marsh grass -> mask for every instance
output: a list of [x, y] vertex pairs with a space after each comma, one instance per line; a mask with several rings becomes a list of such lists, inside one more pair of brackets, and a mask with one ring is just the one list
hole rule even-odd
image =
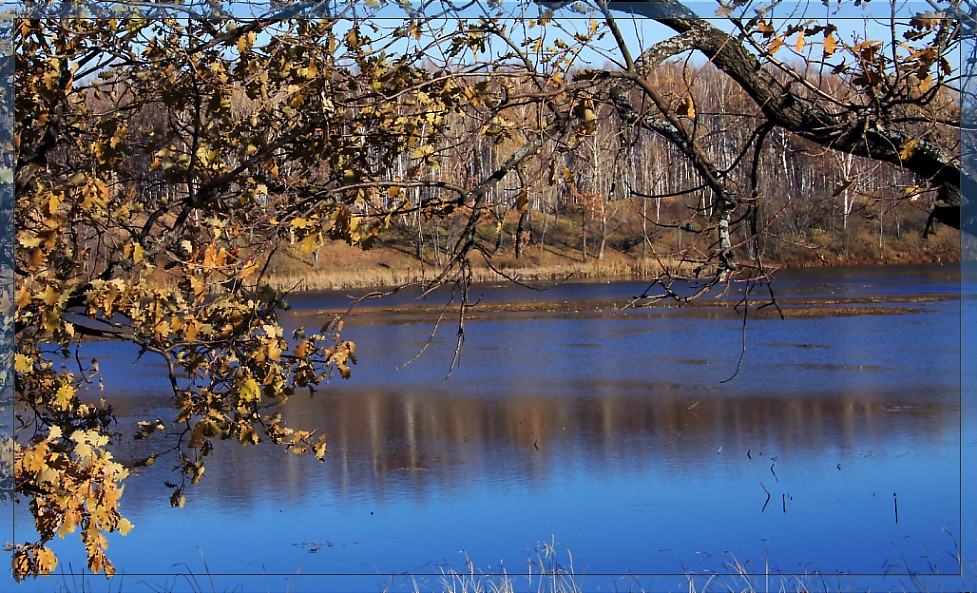
[[[85, 571], [76, 572], [70, 564], [60, 573], [50, 578], [61, 578], [61, 584], [55, 589], [56, 593], [133, 593], [137, 592], [162, 593], [241, 593], [248, 592], [261, 593], [292, 593], [301, 571], [282, 579], [282, 575], [228, 575], [212, 573], [205, 556], [201, 550], [200, 554], [201, 569], [196, 571], [189, 565], [185, 563], [174, 565], [174, 572], [170, 575], [127, 575], [121, 572], [110, 578]], [[238, 576], [240, 582], [228, 583], [228, 577]], [[22, 587], [16, 591], [29, 591]]]
[[[93, 575], [89, 572], [85, 571], [76, 572], [69, 563], [67, 570], [62, 570], [55, 578], [60, 577], [60, 583], [55, 590], [59, 593], [123, 593], [128, 589], [124, 574], [110, 580], [100, 576]], [[30, 581], [26, 580], [19, 586], [22, 588], [29, 585]]]
[[[433, 280], [441, 270], [437, 266], [416, 266], [403, 268], [367, 267], [352, 269], [289, 269], [277, 272], [269, 276], [268, 283], [275, 288], [282, 290], [343, 290], [365, 288], [390, 287]], [[643, 278], [662, 272], [658, 264], [629, 261], [615, 261], [613, 262], [557, 263], [545, 265], [526, 265], [502, 264], [493, 269], [488, 267], [475, 267], [472, 271], [472, 280], [477, 283], [487, 283], [513, 280], [524, 283], [564, 281], [568, 279], [618, 279]], [[678, 271], [689, 272], [693, 267], [676, 262], [668, 268], [673, 272]]]
[[787, 593], [805, 593], [811, 591], [843, 591], [839, 583], [829, 584], [827, 579], [819, 574], [783, 575], [771, 570], [769, 558], [765, 558], [762, 569], [755, 568], [748, 562], [743, 564], [730, 553], [730, 559], [722, 563], [725, 571], [701, 575], [685, 570], [689, 593], [723, 592], [750, 593], [768, 592]]
[[[552, 539], [548, 542], [539, 542], [527, 552], [527, 563], [511, 571], [502, 564], [480, 568], [466, 551], [462, 550], [463, 566], [455, 569], [448, 560], [439, 564], [439, 575], [391, 575], [385, 586], [377, 584], [377, 593], [586, 593], [600, 591], [639, 593], [664, 591], [698, 593], [836, 593], [852, 591], [871, 591], [937, 593], [971, 591], [977, 580], [977, 563], [962, 564], [963, 574], [940, 574], [932, 560], [926, 561], [928, 573], [915, 572], [905, 559], [886, 563], [884, 586], [868, 587], [853, 576], [841, 574], [822, 574], [815, 570], [807, 570], [801, 574], [784, 574], [771, 567], [770, 558], [764, 558], [761, 566], [739, 560], [731, 554], [716, 572], [696, 572], [683, 566], [681, 573], [666, 581], [664, 575], [621, 575], [613, 579], [607, 575], [593, 575], [588, 578], [586, 569], [577, 569], [571, 550]], [[219, 593], [241, 591], [288, 593], [296, 589], [311, 590], [307, 585], [299, 586], [297, 581], [307, 579], [323, 587], [329, 587], [328, 577], [320, 575], [301, 575], [299, 571], [282, 581], [282, 575], [250, 575], [246, 582], [228, 583], [228, 575], [213, 574], [201, 552], [202, 571], [196, 573], [186, 564], [177, 566], [178, 572], [160, 583], [121, 574], [110, 580], [83, 571], [75, 574], [70, 565], [60, 575], [62, 582], [57, 593], [131, 593], [135, 591], [149, 591], [153, 593]], [[959, 547], [950, 553], [960, 562]]]
[[[526, 572], [511, 576], [501, 564], [497, 569], [484, 572], [476, 568], [468, 553], [464, 551], [465, 565], [464, 571], [457, 571], [451, 568], [442, 568], [442, 575], [438, 578], [436, 591], [448, 593], [584, 593], [584, 575], [575, 572], [572, 554], [567, 548], [562, 555], [554, 539], [548, 543], [541, 542], [530, 552]], [[415, 593], [429, 590], [415, 585]]]
[[[288, 250], [274, 259], [266, 281], [278, 290], [339, 290], [386, 287], [433, 280], [443, 268], [429, 261], [421, 261], [393, 247], [381, 246], [365, 250], [343, 244], [329, 244], [323, 247], [316, 264], [306, 255]], [[690, 273], [696, 265], [676, 259], [642, 259], [610, 250], [603, 260], [592, 258], [585, 261], [559, 253], [546, 253], [545, 258], [527, 257], [519, 259], [508, 253], [499, 253], [489, 261], [477, 256], [473, 257], [473, 281], [478, 282], [498, 282], [512, 279], [522, 282], [557, 282], [569, 279], [615, 279], [656, 276], [665, 268], [673, 272]]]
[[[638, 592], [679, 591], [693, 593], [836, 593], [852, 591], [871, 591], [941, 593], [960, 591], [973, 591], [973, 585], [977, 580], [977, 562], [963, 567], [963, 574], [940, 574], [935, 562], [931, 559], [926, 561], [926, 573], [914, 572], [906, 561], [888, 562], [882, 585], [877, 587], [860, 583], [856, 576], [841, 574], [823, 574], [810, 568], [799, 574], [785, 574], [774, 569], [769, 558], [764, 558], [761, 566], [739, 560], [730, 553], [720, 569], [714, 572], [697, 573], [683, 566], [682, 573], [671, 581], [647, 575], [623, 575], [611, 583], [607, 575], [591, 576], [589, 583], [585, 582], [586, 570], [579, 572], [574, 568], [572, 552], [552, 541], [539, 543], [530, 555], [528, 571], [524, 574], [510, 574], [500, 566], [496, 570], [480, 571], [466, 553], [464, 570], [445, 569], [435, 588], [414, 585], [414, 593], [430, 592], [451, 593], [583, 593], [594, 590]], [[950, 554], [960, 561], [959, 548]]]

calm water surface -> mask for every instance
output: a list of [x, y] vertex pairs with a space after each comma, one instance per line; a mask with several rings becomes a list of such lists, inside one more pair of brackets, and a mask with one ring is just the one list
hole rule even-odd
[[[974, 525], [961, 525], [961, 450], [975, 445], [961, 430], [961, 309], [973, 316], [974, 300], [959, 298], [961, 284], [957, 266], [817, 270], [781, 273], [774, 286], [779, 296], [883, 296], [893, 301], [910, 296], [934, 297], [901, 314], [750, 319], [745, 330], [745, 355], [734, 379], [744, 343], [742, 318], [720, 309], [584, 310], [578, 313], [492, 313], [469, 321], [461, 364], [446, 380], [456, 328], [446, 323], [420, 361], [399, 369], [428, 341], [434, 319], [424, 315], [366, 315], [349, 320], [345, 334], [359, 343], [352, 381], [336, 381], [312, 399], [294, 397], [285, 412], [291, 424], [327, 432], [331, 449], [325, 464], [269, 448], [221, 444], [201, 483], [189, 491], [185, 509], [170, 510], [164, 480], [173, 478], [163, 459], [127, 483], [124, 512], [137, 526], [128, 537], [112, 537], [108, 552], [125, 579], [124, 591], [153, 586], [191, 587], [178, 573], [214, 573], [215, 589], [270, 590], [411, 590], [423, 575], [464, 569], [467, 557], [482, 571], [524, 572], [538, 542], [557, 543], [561, 562], [586, 575], [585, 590], [688, 589], [683, 573], [725, 572], [733, 560], [761, 572], [843, 574], [830, 582], [897, 584], [908, 572], [956, 574], [961, 532], [973, 534]], [[113, 344], [90, 344], [87, 356], [98, 357], [121, 422], [170, 416], [161, 366], [135, 360], [136, 352]], [[578, 284], [535, 293], [518, 288], [479, 287], [485, 301], [625, 299], [644, 290], [643, 283]], [[316, 326], [323, 322], [318, 310], [343, 304], [342, 294], [296, 295], [286, 324]], [[81, 545], [72, 540], [54, 543], [66, 570], [83, 566]], [[51, 579], [21, 587], [56, 589], [62, 581]], [[20, 515], [15, 525], [26, 540], [30, 523]], [[135, 441], [119, 457], [140, 455]]]

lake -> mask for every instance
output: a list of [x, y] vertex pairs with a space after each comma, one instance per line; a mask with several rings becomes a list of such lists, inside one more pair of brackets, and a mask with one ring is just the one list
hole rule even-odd
[[[352, 380], [335, 380], [312, 399], [295, 396], [285, 409], [290, 425], [326, 432], [330, 451], [324, 464], [275, 449], [220, 443], [201, 483], [188, 489], [185, 509], [170, 509], [164, 479], [174, 479], [164, 459], [127, 481], [123, 512], [137, 527], [126, 537], [111, 536], [108, 552], [120, 573], [110, 590], [415, 590], [436, 590], [443, 570], [469, 571], [520, 575], [551, 546], [561, 567], [581, 577], [584, 590], [689, 590], [688, 575], [726, 574], [737, 565], [754, 574], [804, 575], [828, 589], [901, 588], [913, 573], [945, 575], [948, 590], [959, 589], [958, 548], [973, 543], [973, 513], [963, 502], [963, 457], [974, 459], [974, 403], [962, 404], [962, 382], [973, 385], [974, 370], [961, 367], [961, 346], [973, 353], [973, 332], [961, 332], [961, 318], [975, 320], [974, 283], [961, 283], [959, 265], [783, 270], [773, 284], [787, 317], [751, 313], [747, 320], [727, 307], [686, 307], [616, 310], [606, 305], [642, 293], [643, 282], [567, 283], [541, 293], [518, 287], [478, 286], [485, 311], [473, 309], [459, 366], [448, 376], [457, 327], [445, 320], [420, 360], [403, 367], [429, 340], [437, 313], [410, 309], [411, 295], [369, 304], [346, 324], [345, 336], [358, 342]], [[109, 395], [123, 423], [170, 415], [162, 366], [119, 344], [92, 343], [84, 356], [99, 358]], [[84, 559], [76, 536], [54, 543], [63, 570], [77, 575], [28, 581], [19, 590], [77, 589]], [[295, 294], [285, 325], [317, 327], [345, 295]], [[21, 508], [14, 524], [21, 542], [31, 525]], [[789, 306], [793, 299], [818, 299], [827, 309]], [[140, 454], [135, 441], [116, 456], [124, 459]], [[535, 302], [508, 312], [498, 304]], [[98, 578], [87, 582], [95, 591], [108, 587]], [[848, 298], [845, 310], [830, 307]]]

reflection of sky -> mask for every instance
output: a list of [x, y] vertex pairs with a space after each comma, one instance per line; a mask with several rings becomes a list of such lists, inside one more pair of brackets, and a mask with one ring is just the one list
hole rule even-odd
[[[172, 574], [183, 562], [199, 573], [202, 552], [212, 573], [376, 573], [437, 571], [439, 561], [461, 570], [465, 548], [478, 567], [503, 561], [510, 573], [524, 570], [528, 545], [556, 536], [588, 574], [653, 573], [720, 570], [729, 553], [760, 566], [766, 553], [778, 570], [881, 572], [888, 561], [894, 573], [928, 569], [929, 560], [946, 573], [959, 529], [959, 345], [957, 301], [943, 301], [910, 315], [753, 320], [748, 328], [748, 352], [738, 378], [724, 385], [740, 354], [740, 321], [675, 311], [633, 313], [608, 318], [597, 315], [498, 316], [471, 323], [460, 370], [444, 381], [453, 341], [450, 330], [414, 365], [395, 371], [427, 338], [429, 323], [348, 325], [348, 333], [360, 342], [353, 380], [336, 382], [312, 400], [294, 397], [285, 413], [291, 425], [315, 427], [329, 435], [330, 452], [324, 464], [269, 448], [220, 443], [203, 481], [189, 490], [186, 509], [169, 510], [161, 482], [171, 475], [163, 459], [129, 482], [124, 509], [138, 527], [126, 538], [112, 537], [111, 556], [124, 571]], [[158, 370], [109, 344], [97, 343], [87, 353], [99, 357], [106, 376], [129, 389], [114, 400], [122, 413], [150, 417], [166, 414], [165, 384], [151, 385]], [[376, 590], [373, 578], [334, 582]], [[77, 559], [81, 554], [72, 541], [56, 543]], [[122, 449], [118, 458], [136, 457], [139, 451]], [[322, 583], [309, 579], [304, 585], [315, 591]]]
[[[977, 465], [977, 365], [972, 364], [977, 358], [977, 301], [974, 297], [977, 292], [977, 267], [972, 259], [964, 264], [964, 288], [963, 293], [966, 297], [961, 305], [962, 348], [961, 359], [964, 363], [961, 370], [962, 392], [961, 453], [961, 495], [963, 499], [962, 514], [961, 554], [966, 564], [964, 570], [969, 578], [966, 588], [970, 590], [977, 588], [977, 474], [974, 470]], [[974, 236], [962, 235], [964, 244], [970, 243], [962, 252], [973, 254], [977, 241]], [[969, 207], [971, 216], [977, 215], [974, 199], [971, 195]]]

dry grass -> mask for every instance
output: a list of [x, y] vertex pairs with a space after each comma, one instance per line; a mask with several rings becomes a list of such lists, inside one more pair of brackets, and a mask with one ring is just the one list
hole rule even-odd
[[[859, 583], [859, 579], [845, 575], [824, 575], [815, 570], [797, 574], [781, 574], [771, 567], [769, 559], [764, 559], [762, 566], [740, 561], [731, 554], [716, 572], [697, 573], [685, 568], [677, 575], [622, 575], [615, 578], [605, 574], [587, 577], [586, 568], [579, 570], [569, 549], [552, 539], [548, 542], [538, 542], [528, 554], [526, 564], [511, 572], [501, 565], [481, 570], [464, 550], [464, 568], [456, 571], [448, 562], [441, 565], [440, 576], [426, 577], [405, 575], [391, 576], [386, 586], [376, 589], [382, 593], [583, 593], [589, 591], [627, 591], [633, 593], [649, 591], [686, 591], [690, 593], [776, 593], [839, 592], [863, 590], [897, 592], [944, 592], [970, 590], [977, 575], [977, 563], [964, 564], [962, 575], [942, 575], [931, 565], [932, 574], [920, 575], [897, 563], [889, 567], [893, 571], [879, 587]], [[210, 593], [242, 590], [275, 591], [308, 590], [307, 583], [300, 585], [298, 581], [325, 579], [317, 583], [329, 587], [328, 577], [301, 574], [300, 569], [283, 582], [280, 575], [267, 575], [255, 589], [255, 579], [250, 579], [251, 588], [227, 587], [227, 575], [212, 575], [201, 552], [202, 572], [197, 575], [184, 564], [185, 573], [175, 574], [162, 583], [152, 583], [142, 579], [126, 579], [124, 574], [111, 580], [83, 572], [62, 574], [61, 593], [91, 593], [98, 591], [125, 593], [131, 591]]]
[[573, 557], [569, 550], [552, 541], [539, 543], [531, 554], [527, 574], [511, 575], [501, 568], [488, 572], [478, 571], [466, 553], [464, 571], [444, 570], [435, 587], [414, 581], [413, 592], [429, 591], [444, 593], [580, 593], [596, 589], [634, 592], [657, 591], [686, 591], [690, 593], [776, 593], [838, 592], [861, 590], [874, 590], [894, 592], [923, 591], [930, 592], [963, 590], [965, 579], [953, 576], [945, 577], [936, 573], [924, 576], [915, 575], [905, 566], [905, 574], [892, 574], [882, 587], [865, 589], [865, 584], [858, 585], [858, 578], [844, 575], [823, 575], [815, 571], [798, 574], [781, 574], [771, 567], [769, 559], [764, 559], [762, 567], [742, 562], [730, 555], [718, 571], [700, 574], [687, 570], [673, 577], [622, 576], [612, 583], [607, 575], [591, 577], [589, 583], [585, 582], [585, 573], [574, 570]]
[[[343, 290], [361, 288], [389, 287], [432, 280], [444, 269], [433, 263], [420, 261], [396, 248], [383, 246], [367, 250], [336, 243], [324, 245], [315, 264], [309, 255], [291, 252], [278, 257], [271, 266], [268, 281], [274, 288], [292, 290]], [[473, 259], [473, 281], [478, 282], [496, 282], [509, 279], [521, 282], [555, 282], [570, 278], [583, 279], [622, 279], [659, 274], [664, 266], [672, 272], [690, 272], [692, 264], [671, 260], [646, 260], [642, 262], [624, 254], [609, 251], [603, 260], [591, 258], [584, 262], [556, 253], [547, 252], [544, 257], [525, 257], [519, 260], [508, 254], [501, 254], [489, 260], [476, 255]]]
[[[507, 278], [523, 282], [554, 282], [570, 277], [581, 279], [620, 279], [658, 276], [665, 269], [674, 273], [689, 274], [698, 264], [679, 259], [673, 233], [665, 233], [655, 240], [656, 247], [646, 251], [618, 234], [608, 241], [603, 259], [596, 259], [592, 244], [586, 258], [580, 250], [579, 229], [570, 218], [561, 217], [559, 221], [551, 223], [543, 244], [536, 242], [523, 245], [521, 258], [515, 258], [513, 240], [514, 220], [507, 221], [501, 248], [496, 252], [494, 238], [497, 232], [493, 225], [484, 225], [477, 230], [479, 245], [493, 256], [489, 259], [473, 253], [474, 281], [495, 282]], [[369, 251], [340, 242], [327, 242], [320, 250], [317, 260], [289, 246], [277, 255], [271, 265], [269, 281], [276, 288], [291, 290], [338, 290], [385, 287], [428, 281], [438, 276], [447, 260], [443, 245], [437, 253], [429, 240], [425, 240], [419, 259], [414, 247], [415, 237], [402, 228], [385, 233], [383, 241]], [[941, 226], [926, 240], [919, 229], [907, 228], [897, 236], [891, 232], [880, 247], [878, 235], [866, 227], [851, 231], [847, 243], [839, 231], [767, 237], [764, 257], [768, 265], [825, 265], [944, 262], [959, 260], [959, 233]], [[659, 259], [654, 258], [654, 252], [673, 254]], [[745, 248], [740, 248], [739, 258], [746, 258]], [[448, 239], [444, 245], [452, 245], [455, 241]]]
[[442, 575], [437, 580], [433, 590], [431, 584], [413, 580], [414, 592], [433, 591], [448, 593], [580, 593], [585, 592], [583, 575], [575, 572], [572, 553], [564, 547], [562, 554], [555, 539], [548, 542], [539, 542], [530, 554], [527, 567], [524, 572], [521, 568], [518, 575], [510, 575], [502, 565], [493, 571], [485, 572], [478, 569], [467, 553], [463, 551], [465, 560], [465, 571], [442, 567]]

